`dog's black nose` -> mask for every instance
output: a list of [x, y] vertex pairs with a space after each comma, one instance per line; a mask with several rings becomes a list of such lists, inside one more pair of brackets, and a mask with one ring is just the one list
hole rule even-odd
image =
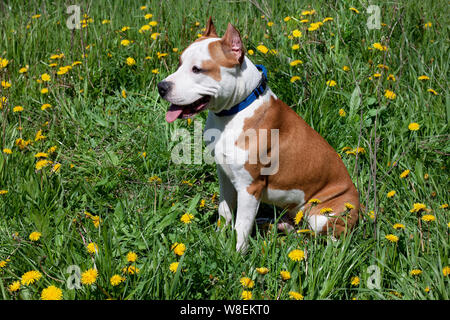
[[172, 83], [167, 81], [162, 81], [157, 84], [158, 89], [159, 93], [163, 99], [167, 93], [170, 89], [172, 85]]

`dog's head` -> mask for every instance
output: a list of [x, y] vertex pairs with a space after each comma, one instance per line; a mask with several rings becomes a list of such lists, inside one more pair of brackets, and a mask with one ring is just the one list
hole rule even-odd
[[179, 118], [188, 118], [208, 108], [216, 112], [228, 104], [236, 89], [237, 81], [237, 75], [241, 68], [244, 58], [244, 50], [241, 37], [237, 29], [229, 23], [224, 35], [221, 39], [217, 34], [211, 18], [209, 18], [204, 34], [182, 52], [177, 70], [158, 84], [158, 90], [162, 98], [170, 102], [171, 104], [166, 114], [166, 121], [172, 122]]

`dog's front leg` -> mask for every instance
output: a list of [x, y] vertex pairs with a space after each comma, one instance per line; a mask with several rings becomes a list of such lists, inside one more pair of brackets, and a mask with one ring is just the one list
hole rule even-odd
[[232, 219], [232, 212], [236, 209], [237, 193], [235, 188], [223, 170], [219, 165], [217, 170], [219, 181], [220, 192], [218, 212], [219, 212], [219, 216], [225, 218], [225, 225], [230, 224]]
[[252, 229], [258, 209], [260, 201], [253, 195], [248, 193], [247, 190], [242, 190], [238, 192], [236, 221], [235, 225], [235, 229], [237, 234], [237, 238], [236, 251], [246, 252], [248, 245], [248, 239], [252, 230]]

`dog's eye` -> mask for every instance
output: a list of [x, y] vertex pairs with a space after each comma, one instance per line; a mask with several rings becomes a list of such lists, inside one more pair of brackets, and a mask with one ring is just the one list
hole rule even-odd
[[196, 73], [200, 73], [202, 70], [196, 66], [194, 65], [192, 68], [192, 72], [198, 74]]

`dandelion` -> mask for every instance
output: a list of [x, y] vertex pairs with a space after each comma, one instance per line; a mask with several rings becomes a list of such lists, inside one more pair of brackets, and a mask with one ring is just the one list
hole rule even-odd
[[442, 209], [446, 209], [450, 206], [446, 203], [444, 204], [443, 204], [438, 208]]
[[381, 51], [386, 51], [387, 49], [388, 48], [380, 43], [375, 43], [373, 44], [372, 45], [373, 48], [378, 50]]
[[44, 140], [47, 137], [43, 135], [42, 134], [42, 130], [40, 130], [36, 133], [35, 140], [36, 141]]
[[324, 23], [329, 21], [333, 21], [334, 19], [331, 17], [327, 17], [323, 19], [322, 22]]
[[295, 249], [288, 254], [288, 256], [292, 261], [296, 261], [297, 262], [303, 260], [305, 256], [303, 250]]
[[59, 171], [61, 166], [61, 164], [59, 163], [55, 163], [57, 164], [54, 164], [51, 170], [51, 172], [55, 173]]
[[355, 276], [351, 278], [351, 285], [354, 286], [358, 286], [360, 283], [360, 278], [357, 276]]
[[151, 18], [154, 16], [150, 13], [147, 14], [143, 17], [147, 20], [151, 19]]
[[400, 177], [401, 179], [405, 178], [409, 175], [410, 171], [411, 170], [407, 169], [403, 171], [400, 175]]
[[91, 254], [97, 253], [98, 251], [98, 245], [95, 243], [92, 242], [90, 243], [86, 246], [87, 251]]
[[42, 88], [40, 91], [41, 94], [47, 94], [49, 91], [49, 89], [47, 88]]
[[303, 215], [304, 215], [302, 210], [301, 210], [299, 211], [298, 211], [296, 215], [294, 220], [296, 225], [298, 225], [301, 221], [303, 217]]
[[292, 34], [294, 38], [297, 38], [302, 37], [302, 32], [300, 30], [296, 29], [292, 31]]
[[113, 275], [110, 279], [110, 282], [112, 286], [116, 286], [125, 281], [126, 279], [123, 277], [117, 274]]
[[152, 33], [150, 37], [154, 40], [155, 40], [159, 37], [160, 33], [154, 32], [156, 33]]
[[133, 265], [129, 265], [131, 266], [126, 267], [125, 266], [122, 270], [123, 273], [133, 274], [131, 275], [136, 274], [140, 272], [140, 269]]
[[266, 46], [262, 45], [260, 45], [256, 47], [257, 50], [264, 54], [266, 54], [269, 50]]
[[268, 22], [267, 25], [269, 27], [271, 27], [275, 24], [272, 22]]
[[387, 78], [387, 80], [392, 81], [394, 81], [395, 83], [396, 79], [395, 76], [393, 74], [389, 74]]
[[410, 211], [411, 213], [425, 211], [427, 211], [426, 205], [422, 203], [414, 203], [413, 206], [412, 210], [411, 208]]
[[315, 198], [311, 199], [307, 202], [314, 205], [320, 204], [322, 202], [318, 199]]
[[304, 298], [304, 296], [303, 295], [299, 293], [294, 291], [290, 291], [289, 293], [289, 297], [294, 300], [303, 300]]
[[423, 273], [422, 272], [420, 269], [414, 269], [410, 271], [410, 275], [413, 276], [417, 276]]
[[438, 94], [434, 89], [430, 88], [429, 89], [428, 87], [427, 92], [429, 92], [435, 95], [439, 95]]
[[445, 266], [442, 271], [444, 276], [446, 277], [447, 276], [450, 274], [450, 266]]
[[254, 51], [251, 49], [249, 50], [248, 51], [249, 56], [250, 55], [254, 55]]
[[326, 83], [327, 86], [332, 87], [336, 86], [337, 82], [336, 84], [336, 81], [332, 80], [328, 80]]
[[32, 241], [38, 241], [40, 239], [41, 235], [41, 233], [39, 232], [35, 232], [37, 231], [33, 232], [29, 235], [29, 239]]
[[384, 237], [391, 242], [395, 243], [398, 242], [399, 238], [396, 236], [392, 234], [389, 234]]
[[346, 209], [349, 210], [353, 210], [355, 208], [354, 205], [348, 202], [347, 202], [344, 204]]
[[248, 290], [243, 290], [241, 296], [243, 300], [251, 300], [252, 298], [252, 292]]
[[51, 79], [50, 75], [49, 75], [46, 73], [45, 73], [41, 75], [41, 80], [45, 82], [51, 81]]
[[390, 198], [395, 197], [393, 196], [397, 193], [396, 192], [395, 190], [392, 190], [387, 193], [387, 197]]
[[0, 195], [3, 195], [8, 193], [8, 191], [6, 190], [0, 190]]
[[346, 114], [345, 110], [341, 108], [338, 112], [340, 117], [345, 117], [346, 115]]
[[20, 281], [16, 281], [14, 282], [8, 286], [9, 291], [14, 292], [18, 291], [20, 289], [21, 285]]
[[34, 271], [30, 271], [23, 274], [21, 278], [21, 284], [24, 285], [28, 285], [32, 284], [37, 281], [42, 277], [42, 274], [38, 271], [32, 270]]
[[424, 24], [424, 29], [431, 28], [432, 27], [432, 23], [430, 22], [428, 22]]
[[174, 262], [170, 264], [169, 269], [171, 272], [175, 273], [177, 271], [179, 264], [179, 262]]
[[408, 125], [408, 129], [411, 131], [417, 131], [420, 127], [421, 126], [417, 123], [411, 123]]
[[47, 158], [48, 156], [48, 154], [43, 152], [38, 152], [40, 153], [35, 154], [35, 158]]
[[192, 223], [193, 218], [194, 220], [194, 215], [193, 215], [189, 213], [186, 213], [181, 216], [180, 221], [186, 224], [188, 224]]
[[138, 258], [136, 253], [132, 251], [130, 251], [127, 255], [126, 257], [127, 261], [131, 263], [136, 262], [137, 258]]
[[388, 99], [393, 100], [396, 98], [396, 94], [393, 91], [389, 90], [385, 90], [385, 94], [383, 95]]
[[254, 281], [251, 279], [247, 277], [242, 277], [240, 280], [241, 285], [245, 288], [253, 288], [254, 286]]
[[296, 81], [300, 80], [301, 78], [298, 76], [293, 76], [292, 78], [291, 76], [290, 82], [293, 83]]
[[346, 66], [346, 65], [342, 67], [342, 70], [345, 71], [349, 71], [350, 70], [349, 66]]
[[418, 80], [429, 80], [430, 78], [429, 77], [425, 75], [422, 75], [418, 77]]
[[269, 269], [265, 267], [258, 267], [260, 268], [256, 268], [257, 273], [263, 275], [267, 274], [269, 271]]
[[157, 69], [153, 69], [150, 71], [154, 74], [159, 74], [159, 70]]
[[177, 242], [173, 244], [171, 248], [176, 255], [181, 256], [185, 253], [186, 247], [183, 243], [177, 243]]
[[325, 207], [320, 210], [320, 214], [328, 214], [334, 211], [332, 210], [334, 209], [327, 207]]
[[134, 58], [130, 57], [129, 56], [126, 60], [126, 64], [129, 66], [132, 66], [136, 64], [136, 62]]
[[324, 23], [320, 22], [315, 22], [317, 23], [311, 23], [309, 29], [308, 27], [308, 31], [314, 31], [318, 29], [319, 29], [319, 27]]
[[121, 40], [120, 44], [123, 46], [127, 46], [131, 43], [130, 40], [124, 39], [122, 40]]
[[1, 81], [1, 86], [6, 89], [11, 87], [11, 83], [7, 81]]
[[403, 224], [397, 223], [393, 225], [393, 228], [396, 230], [401, 229], [405, 229], [405, 225]]
[[295, 45], [292, 45], [291, 49], [294, 50], [298, 50], [300, 46], [297, 44], [293, 44]]
[[51, 108], [51, 105], [47, 103], [45, 105], [44, 103], [41, 107], [42, 112], [43, 111], [49, 108]]
[[360, 13], [356, 8], [352, 7], [351, 7], [348, 9], [358, 14]]
[[300, 64], [304, 63], [300, 60], [294, 60], [290, 62], [290, 66], [295, 66], [299, 64]]
[[291, 18], [291, 17], [288, 16], [283, 19], [285, 21], [283, 22], [287, 22], [292, 19]]
[[81, 274], [81, 283], [85, 285], [90, 285], [96, 282], [97, 277], [98, 275], [98, 271], [95, 269], [92, 268], [87, 270]]
[[19, 69], [19, 73], [22, 74], [28, 72], [29, 67], [27, 64], [26, 66]]
[[3, 151], [5, 154], [12, 154], [12, 150], [8, 148], [4, 148]]
[[42, 290], [41, 295], [41, 300], [62, 300], [62, 291], [61, 289], [56, 287], [52, 285]]
[[435, 216], [433, 215], [423, 215], [421, 219], [426, 222], [431, 222], [436, 220]]
[[108, 24], [112, 21], [108, 19], [104, 19], [104, 21], [103, 19], [101, 23], [104, 25], [104, 24]]
[[9, 60], [2, 58], [0, 58], [0, 69], [6, 68], [9, 62]]
[[289, 271], [285, 270], [284, 270], [280, 272], [280, 275], [283, 281], [286, 281], [290, 279], [291, 277], [291, 275]]

